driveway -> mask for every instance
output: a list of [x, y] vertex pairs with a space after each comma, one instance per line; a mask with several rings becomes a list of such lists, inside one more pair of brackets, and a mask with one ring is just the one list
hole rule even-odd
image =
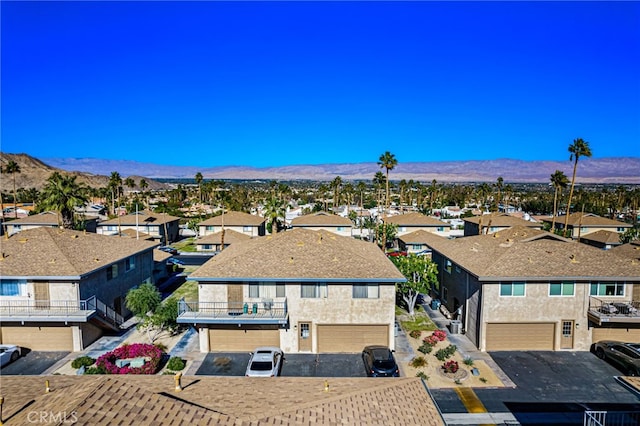
[[7, 365], [0, 370], [0, 374], [5, 375], [39, 375], [43, 373], [57, 362], [66, 357], [71, 352], [60, 352], [30, 351], [27, 353], [23, 352], [23, 355], [19, 359], [12, 363]]
[[[582, 424], [584, 409], [605, 410], [640, 410], [640, 398], [617, 382], [614, 377], [622, 375], [616, 368], [598, 358], [590, 352], [505, 351], [490, 353], [491, 357], [515, 384], [516, 388], [498, 388], [494, 389], [478, 388], [473, 390], [488, 412], [498, 413], [510, 411], [521, 424]], [[443, 413], [463, 413], [467, 411], [453, 389], [433, 389], [431, 392]]]
[[[363, 363], [360, 354], [285, 354], [285, 360], [282, 368], [281, 375], [291, 377], [366, 377]], [[249, 358], [249, 353], [208, 353], [196, 373], [196, 375], [235, 376], [244, 376]]]

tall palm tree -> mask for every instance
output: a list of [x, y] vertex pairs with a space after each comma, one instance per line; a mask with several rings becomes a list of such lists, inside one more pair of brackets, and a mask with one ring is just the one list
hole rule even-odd
[[498, 177], [495, 185], [497, 190], [497, 194], [496, 211], [500, 212], [499, 211], [499, 207], [501, 200], [501, 194], [503, 186], [504, 181], [502, 177]]
[[42, 191], [42, 198], [41, 207], [58, 212], [62, 227], [68, 229], [72, 229], [74, 224], [74, 207], [81, 206], [88, 202], [88, 198], [86, 195], [87, 188], [81, 185], [76, 182], [76, 176], [69, 176], [62, 175], [58, 172], [54, 172], [48, 179]]
[[382, 247], [383, 251], [386, 250], [386, 221], [384, 220], [390, 204], [389, 183], [389, 172], [397, 166], [398, 162], [394, 154], [387, 151], [381, 155], [377, 163], [381, 169], [385, 169], [386, 173], [386, 182], [385, 180], [386, 187], [386, 207], [384, 212], [383, 223], [383, 242]]
[[116, 214], [115, 208], [116, 196], [118, 196], [118, 202], [119, 200], [119, 194], [121, 189], [122, 181], [121, 175], [116, 171], [111, 173], [109, 180], [108, 187], [111, 192], [112, 206], [112, 214]]
[[566, 236], [571, 205], [574, 189], [577, 167], [578, 162], [580, 157], [591, 157], [592, 153], [588, 142], [580, 138], [576, 138], [573, 142], [568, 148], [568, 150], [570, 153], [570, 161], [574, 161], [573, 173], [572, 178], [569, 197], [567, 205], [567, 209], [564, 226], [563, 235]]
[[201, 172], [197, 172], [195, 176], [195, 180], [198, 186], [199, 197], [199, 201], [202, 202], [202, 188], [203, 176]]
[[330, 186], [333, 190], [334, 194], [333, 205], [333, 212], [337, 214], [337, 210], [339, 203], [340, 192], [342, 184], [342, 178], [339, 176], [337, 176], [331, 181]]
[[148, 210], [149, 206], [148, 198], [146, 195], [146, 189], [147, 189], [149, 185], [145, 178], [141, 178], [138, 184], [142, 191], [143, 195], [146, 199], [146, 207]]
[[555, 223], [557, 215], [557, 203], [558, 195], [561, 194], [563, 188], [566, 188], [568, 184], [568, 179], [566, 175], [561, 170], [556, 170], [550, 177], [551, 184], [554, 188], [554, 195], [553, 214], [552, 219], [551, 232], [554, 232], [555, 227]]
[[13, 184], [13, 192], [14, 214], [17, 220], [17, 202], [16, 179], [16, 174], [21, 173], [20, 166], [13, 160], [9, 160], [3, 171], [3, 172], [12, 176]]
[[282, 217], [284, 220], [285, 216], [285, 211], [282, 200], [272, 196], [267, 201], [264, 206], [263, 214], [267, 222], [271, 224], [271, 233], [275, 235], [278, 231], [278, 219]]

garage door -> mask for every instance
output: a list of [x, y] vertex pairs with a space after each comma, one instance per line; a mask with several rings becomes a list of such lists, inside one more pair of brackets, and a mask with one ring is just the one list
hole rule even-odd
[[72, 331], [70, 327], [62, 326], [46, 326], [41, 327], [27, 326], [3, 326], [1, 331], [2, 335], [2, 343], [15, 344], [31, 350], [42, 351], [73, 351], [73, 344]]
[[209, 337], [210, 351], [214, 352], [225, 351], [237, 352], [252, 351], [260, 346], [271, 346], [280, 347], [280, 334], [279, 329], [209, 329]]
[[389, 325], [317, 325], [318, 345], [318, 352], [327, 353], [352, 353], [361, 352], [364, 347], [368, 345], [389, 345]]
[[640, 342], [640, 329], [636, 328], [627, 328], [605, 327], [598, 327], [592, 329], [592, 342], [594, 343], [603, 340], [617, 340], [625, 342]]
[[491, 323], [487, 324], [486, 337], [486, 351], [513, 350], [554, 350], [555, 323]]

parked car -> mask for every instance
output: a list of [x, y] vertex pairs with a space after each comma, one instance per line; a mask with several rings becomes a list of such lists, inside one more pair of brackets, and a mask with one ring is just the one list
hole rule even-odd
[[0, 367], [2, 367], [12, 362], [13, 362], [19, 358], [21, 354], [20, 347], [16, 345], [6, 344], [0, 344]]
[[179, 253], [178, 250], [173, 247], [169, 246], [161, 246], [157, 248], [160, 250], [169, 253], [173, 255], [177, 255]]
[[247, 367], [245, 375], [249, 377], [272, 377], [280, 375], [284, 354], [280, 348], [274, 347], [258, 347], [251, 354]]
[[399, 369], [393, 354], [393, 351], [386, 346], [376, 345], [372, 345], [364, 348], [362, 353], [362, 357], [368, 377], [399, 377]]
[[184, 262], [178, 259], [174, 258], [169, 258], [168, 260], [167, 258], [166, 264], [170, 266], [173, 265], [180, 266], [184, 266], [185, 264]]
[[636, 343], [628, 343], [617, 341], [600, 341], [595, 344], [595, 354], [601, 359], [609, 361], [617, 366], [628, 375], [633, 376], [640, 376], [640, 344]]

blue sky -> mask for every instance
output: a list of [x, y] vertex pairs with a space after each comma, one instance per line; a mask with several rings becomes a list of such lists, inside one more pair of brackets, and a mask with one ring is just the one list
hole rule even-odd
[[569, 160], [568, 145], [578, 136], [589, 142], [595, 158], [640, 155], [640, 2], [72, 2], [2, 2], [1, 122], [2, 152], [24, 152], [39, 158], [62, 157], [124, 159], [161, 164], [209, 167], [227, 165], [272, 166], [306, 164], [374, 162], [388, 149], [401, 162], [510, 158], [526, 160]]

